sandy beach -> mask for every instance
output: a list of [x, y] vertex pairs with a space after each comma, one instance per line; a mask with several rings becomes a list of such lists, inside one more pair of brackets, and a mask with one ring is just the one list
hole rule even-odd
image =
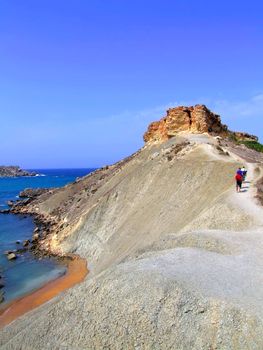
[[66, 274], [48, 283], [39, 289], [23, 297], [17, 299], [4, 306], [3, 308], [0, 308], [0, 328], [2, 328], [17, 318], [50, 300], [61, 292], [83, 281], [86, 276], [88, 272], [86, 260], [78, 257], [74, 257], [73, 259], [68, 261], [68, 268]]

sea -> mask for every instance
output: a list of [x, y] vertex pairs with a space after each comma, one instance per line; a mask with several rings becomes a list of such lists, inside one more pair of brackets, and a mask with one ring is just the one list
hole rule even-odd
[[[40, 260], [36, 258], [29, 252], [17, 255], [17, 259], [9, 261], [4, 253], [9, 250], [14, 250], [22, 248], [22, 240], [31, 239], [35, 227], [32, 217], [23, 215], [5, 214], [0, 214], [0, 275], [4, 285], [0, 290], [4, 297], [4, 301], [0, 305], [2, 306], [39, 288], [48, 282], [61, 276], [66, 273], [66, 266], [52, 258], [43, 258]], [[8, 200], [14, 200], [18, 199], [19, 192], [27, 188], [48, 188], [61, 187], [76, 180], [78, 178], [86, 175], [95, 170], [91, 168], [85, 169], [26, 169], [36, 172], [39, 176], [31, 177], [0, 178], [0, 209], [4, 209], [8, 208], [7, 203]]]

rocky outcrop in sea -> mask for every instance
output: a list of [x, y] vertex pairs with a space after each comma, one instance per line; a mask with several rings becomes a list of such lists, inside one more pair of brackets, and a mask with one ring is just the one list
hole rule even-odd
[[16, 177], [33, 176], [37, 176], [37, 173], [35, 172], [30, 172], [26, 170], [21, 169], [19, 166], [0, 166], [0, 177]]

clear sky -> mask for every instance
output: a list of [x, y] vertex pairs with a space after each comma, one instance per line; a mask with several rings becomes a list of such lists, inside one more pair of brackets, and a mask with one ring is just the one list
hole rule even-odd
[[263, 1], [223, 0], [92, 0], [0, 0], [0, 164], [17, 164], [26, 168], [87, 167], [100, 166], [117, 161], [142, 146], [142, 135], [150, 122], [163, 116], [167, 107], [182, 104], [204, 103], [211, 109], [221, 115], [223, 121], [236, 130], [242, 130], [259, 135], [263, 139]]

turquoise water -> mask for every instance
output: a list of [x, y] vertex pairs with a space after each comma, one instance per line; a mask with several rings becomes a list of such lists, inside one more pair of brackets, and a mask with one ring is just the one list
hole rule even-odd
[[[20, 248], [21, 244], [16, 244], [16, 241], [21, 241], [31, 238], [34, 227], [32, 218], [19, 215], [7, 214], [0, 214], [0, 274], [3, 278], [4, 284], [3, 293], [4, 291], [4, 303], [8, 302], [40, 287], [49, 281], [65, 274], [66, 268], [53, 259], [46, 258], [41, 260], [36, 259], [30, 252], [19, 254], [17, 259], [12, 261], [8, 261], [4, 253], [7, 250], [14, 250]], [[26, 188], [44, 188], [60, 187], [72, 182], [78, 177], [84, 176], [95, 169], [32, 169], [45, 176], [17, 178], [0, 178], [0, 209], [7, 208], [6, 201], [17, 199], [19, 192]]]

